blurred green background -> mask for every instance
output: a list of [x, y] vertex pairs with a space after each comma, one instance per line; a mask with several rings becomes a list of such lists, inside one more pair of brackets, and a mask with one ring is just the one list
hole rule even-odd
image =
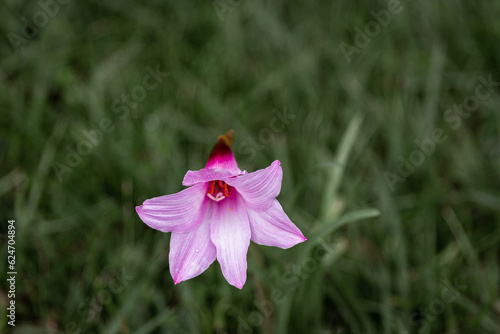
[[[22, 333], [500, 333], [499, 261], [500, 219], [500, 57], [500, 3], [496, 1], [351, 1], [273, 2], [232, 0], [198, 3], [166, 1], [18, 1], [8, 0], [1, 3], [0, 144], [1, 257], [0, 331]], [[168, 270], [169, 235], [149, 228], [140, 220], [133, 208], [148, 198], [181, 191], [184, 173], [202, 168], [217, 137], [229, 129], [235, 129], [233, 149], [241, 169], [251, 171], [267, 167], [274, 159], [280, 159], [284, 173], [280, 203], [309, 240], [288, 250], [250, 244], [247, 282], [241, 291], [226, 283], [216, 262], [200, 276], [175, 286]], [[7, 220], [16, 219], [16, 327], [7, 326]]]

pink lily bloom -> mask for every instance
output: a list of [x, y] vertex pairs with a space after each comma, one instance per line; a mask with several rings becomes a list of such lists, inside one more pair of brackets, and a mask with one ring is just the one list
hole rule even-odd
[[220, 264], [223, 275], [230, 284], [241, 289], [246, 281], [247, 261], [247, 251], [251, 240], [258, 244], [279, 247], [285, 249], [307, 240], [298, 228], [290, 220], [275, 197], [280, 193], [282, 178], [282, 169], [278, 160], [274, 161], [268, 168], [249, 173], [240, 170], [231, 150], [233, 130], [219, 137], [204, 168], [198, 171], [188, 171], [182, 183], [190, 187], [175, 194], [162, 196], [146, 200], [141, 206], [137, 206], [136, 210], [143, 222], [153, 228], [163, 232], [172, 232], [169, 252], [170, 271], [175, 284], [202, 274], [216, 259]]

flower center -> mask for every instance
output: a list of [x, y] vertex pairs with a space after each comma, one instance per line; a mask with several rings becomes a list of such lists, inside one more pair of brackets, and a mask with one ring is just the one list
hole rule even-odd
[[226, 198], [226, 197], [230, 197], [228, 185], [224, 182], [220, 180], [215, 180], [210, 182], [210, 184], [207, 190], [207, 196], [211, 199], [217, 202], [218, 202]]

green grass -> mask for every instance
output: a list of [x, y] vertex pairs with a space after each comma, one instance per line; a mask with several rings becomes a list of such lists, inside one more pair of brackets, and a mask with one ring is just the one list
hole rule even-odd
[[[68, 2], [15, 52], [7, 34], [22, 34], [22, 16], [30, 19], [42, 9], [37, 2], [3, 3], [0, 13], [1, 50], [0, 92], [0, 202], [2, 208], [0, 330], [11, 333], [500, 333], [499, 263], [500, 225], [500, 88], [494, 85], [488, 95], [459, 125], [446, 119], [446, 111], [473, 95], [482, 78], [500, 81], [499, 2], [460, 2], [401, 1], [401, 11], [348, 63], [339, 45], [344, 42], [355, 46], [356, 30], [374, 20], [369, 11], [388, 10], [388, 3], [379, 1], [274, 3], [247, 1], [233, 2], [221, 20], [211, 1], [203, 4], [152, 0], [144, 2]], [[180, 191], [185, 172], [202, 168], [217, 137], [229, 129], [235, 129], [234, 152], [241, 168], [250, 171], [267, 167], [274, 159], [280, 159], [284, 173], [280, 202], [287, 213], [309, 240], [288, 250], [250, 244], [248, 259], [248, 279], [241, 291], [226, 283], [216, 262], [200, 276], [175, 286], [168, 270], [169, 236], [144, 225], [133, 208], [148, 198]], [[7, 326], [7, 220], [16, 219], [16, 327]], [[390, 186], [386, 178], [419, 147], [414, 141], [430, 139], [435, 128], [442, 129], [444, 138], [411, 174]], [[77, 150], [89, 132], [103, 122], [106, 130], [99, 144], [72, 167], [66, 165], [67, 148]], [[155, 88], [143, 91], [146, 68], [168, 73]], [[134, 108], [120, 101], [122, 94], [135, 94], [140, 100]], [[291, 116], [277, 129], [273, 119], [283, 112]], [[55, 162], [68, 166], [59, 178], [54, 166]]]

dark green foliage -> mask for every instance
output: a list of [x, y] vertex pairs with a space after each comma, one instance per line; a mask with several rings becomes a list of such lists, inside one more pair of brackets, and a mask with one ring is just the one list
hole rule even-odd
[[[480, 103], [462, 116], [449, 110], [455, 105], [472, 104], [483, 81], [500, 82], [500, 3], [493, 1], [474, 2], [402, 1], [385, 26], [363, 38], [357, 30], [376, 29], [374, 14], [395, 6], [395, 1], [280, 2], [244, 1], [189, 2], [112, 0], [101, 2], [44, 2], [59, 10], [35, 31], [24, 27], [23, 16], [30, 20], [44, 9], [37, 1], [24, 4], [6, 1], [1, 5], [0, 136], [1, 278], [0, 307], [7, 308], [7, 220], [16, 219], [16, 328], [10, 327], [2, 311], [1, 332], [32, 333], [466, 333], [500, 333], [499, 263], [500, 219], [500, 85], [480, 88]], [[250, 171], [267, 167], [274, 159], [280, 159], [285, 174], [279, 199], [287, 213], [309, 240], [288, 250], [250, 245], [247, 283], [241, 291], [226, 283], [216, 262], [200, 276], [175, 286], [168, 270], [169, 235], [151, 229], [140, 220], [133, 208], [148, 198], [181, 191], [184, 172], [202, 168], [219, 134], [235, 129], [234, 152], [241, 168]], [[358, 48], [347, 60], [340, 45]]]

